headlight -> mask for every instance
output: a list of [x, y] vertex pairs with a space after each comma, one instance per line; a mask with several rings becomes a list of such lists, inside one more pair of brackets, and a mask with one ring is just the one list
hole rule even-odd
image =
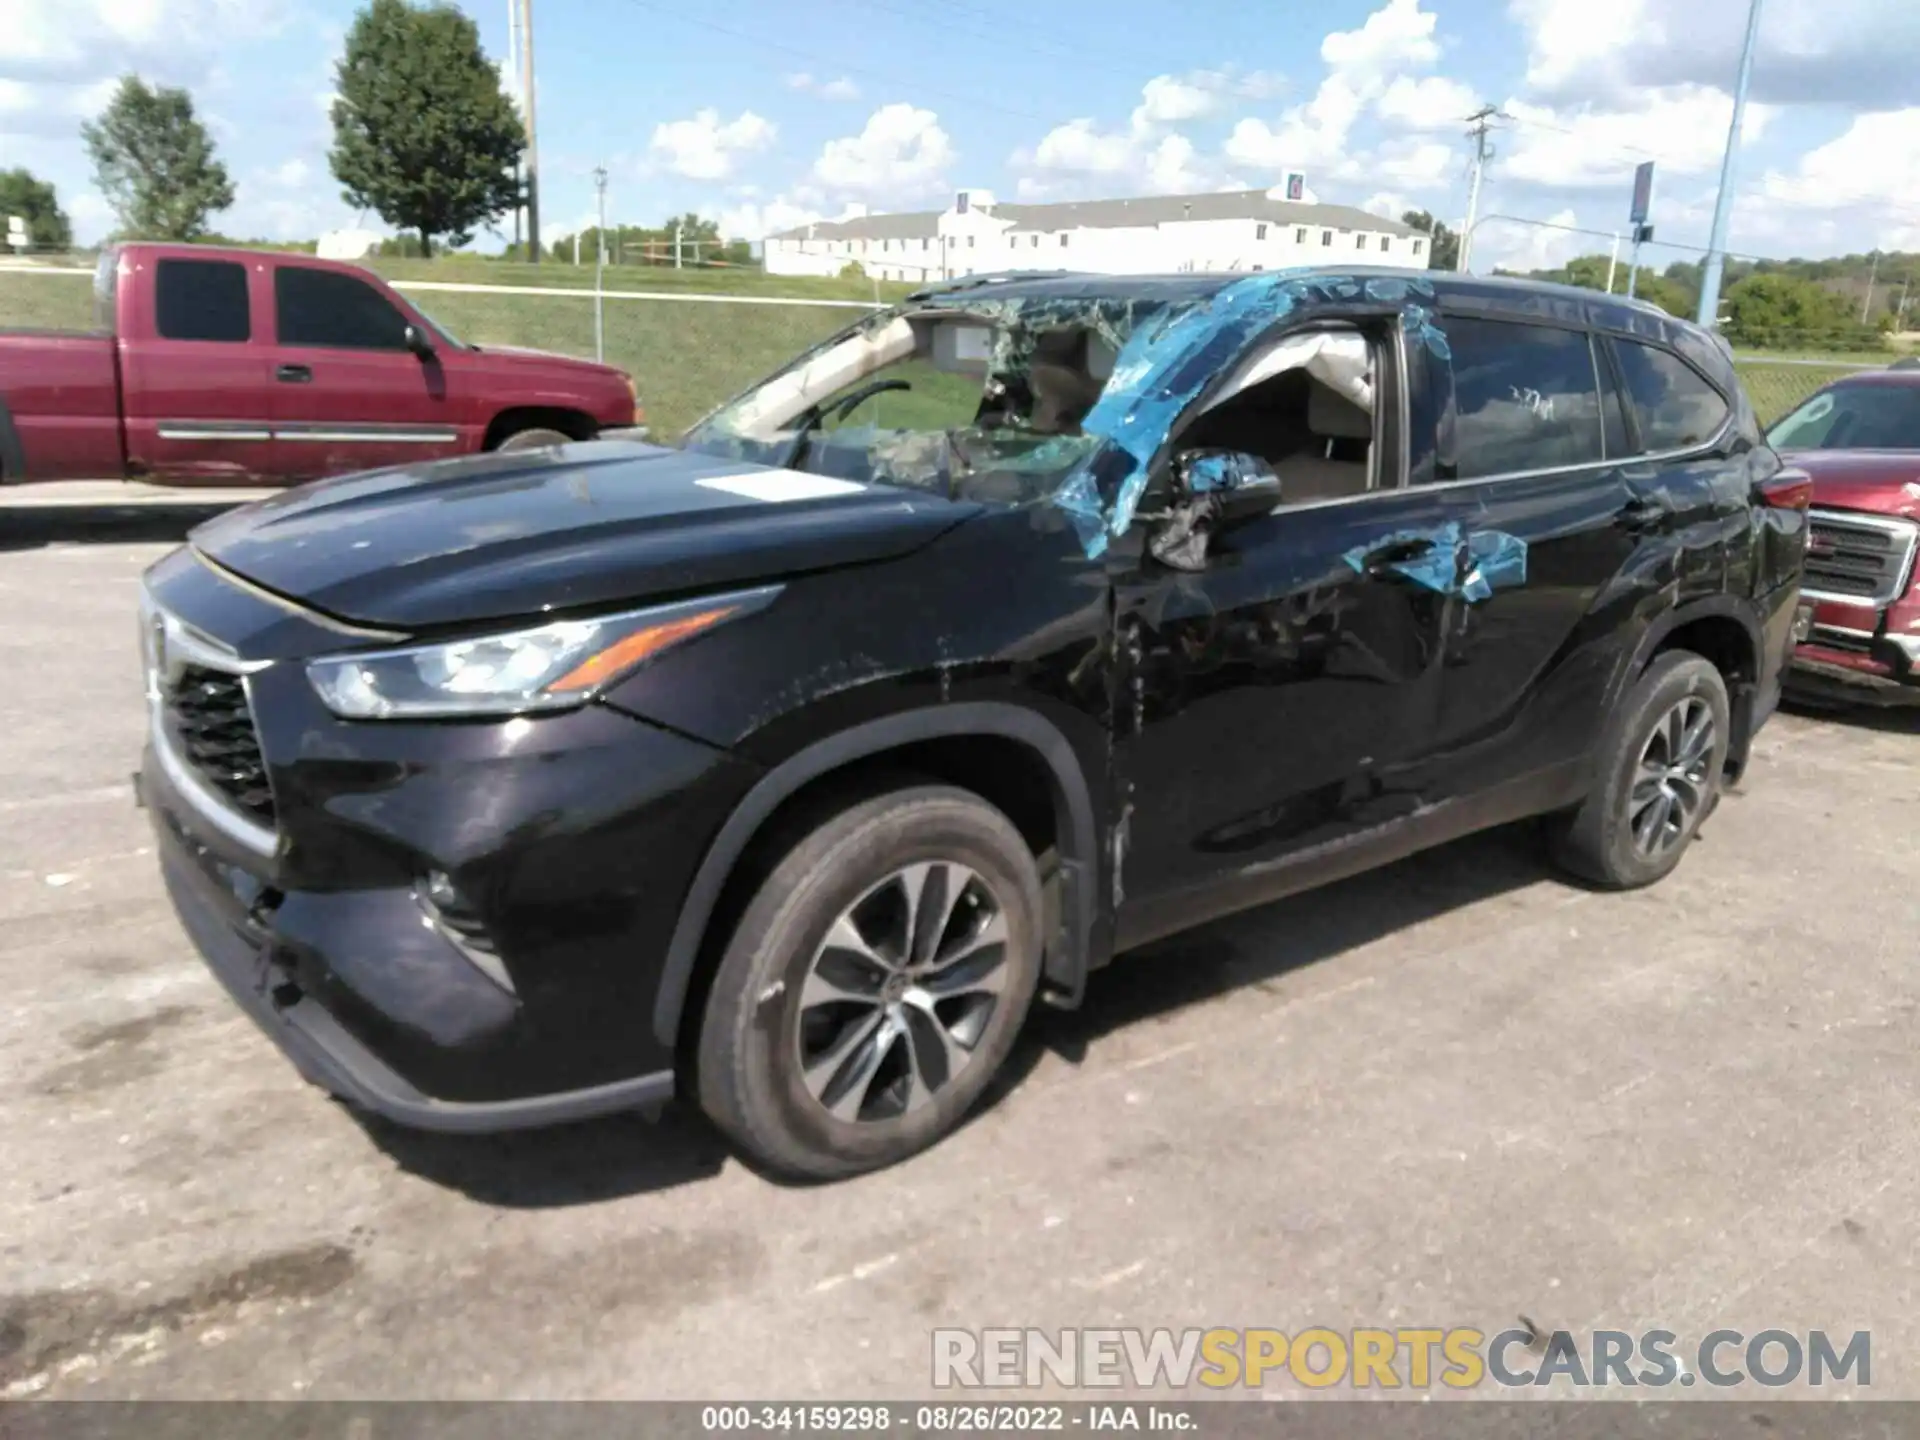
[[765, 607], [781, 591], [779, 585], [613, 615], [554, 622], [537, 627], [455, 641], [315, 659], [306, 665], [308, 678], [322, 701], [337, 716], [357, 720], [514, 714], [575, 707], [654, 656], [723, 622]]

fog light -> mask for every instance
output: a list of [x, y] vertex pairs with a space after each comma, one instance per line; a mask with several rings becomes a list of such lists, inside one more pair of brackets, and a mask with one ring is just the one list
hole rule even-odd
[[433, 871], [415, 885], [415, 896], [423, 912], [423, 921], [457, 949], [477, 969], [509, 994], [517, 994], [506, 967], [480, 917], [465, 899], [449, 876], [443, 872]]

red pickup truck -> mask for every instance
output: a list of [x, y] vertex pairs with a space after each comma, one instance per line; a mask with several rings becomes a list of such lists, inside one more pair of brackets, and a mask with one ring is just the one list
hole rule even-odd
[[495, 449], [550, 445], [637, 423], [637, 395], [629, 376], [612, 367], [562, 356], [463, 344], [369, 271], [305, 256], [181, 245], [126, 244], [102, 254], [95, 281], [99, 329], [92, 332], [0, 331], [0, 478], [7, 482], [124, 476], [163, 483], [200, 485], [293, 483], [337, 473]]
[[1903, 360], [1885, 370], [1863, 372], [1824, 388], [1769, 430], [1769, 441], [1788, 463], [1810, 474], [1815, 482], [1802, 596], [1816, 602], [1811, 633], [1797, 648], [1787, 684], [1805, 699], [1920, 704], [1920, 457], [1920, 360]]

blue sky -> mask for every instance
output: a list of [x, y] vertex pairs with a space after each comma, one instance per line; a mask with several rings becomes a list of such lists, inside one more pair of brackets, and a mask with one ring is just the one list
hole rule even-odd
[[[1485, 100], [1505, 109], [1481, 213], [1607, 231], [1623, 226], [1632, 166], [1651, 157], [1661, 166], [1655, 218], [1661, 241], [1705, 241], [1748, 0], [1181, 0], [742, 0], [724, 11], [694, 11], [671, 0], [535, 0], [543, 221], [570, 230], [592, 212], [591, 168], [608, 165], [610, 218], [651, 222], [685, 208], [722, 216], [743, 235], [849, 209], [939, 208], [956, 187], [986, 188], [1003, 200], [1160, 193], [1270, 184], [1299, 168], [1318, 198], [1390, 211], [1419, 206], [1456, 222], [1466, 209], [1466, 113]], [[352, 0], [6, 0], [23, 19], [0, 58], [0, 168], [23, 163], [56, 183], [83, 239], [98, 238], [113, 222], [92, 186], [76, 130], [126, 69], [193, 89], [240, 190], [224, 231], [289, 238], [356, 223], [326, 169], [326, 101]], [[1767, 0], [1731, 248], [1761, 255], [1818, 254], [1920, 244], [1920, 0]], [[1477, 235], [1477, 261], [1546, 265], [1608, 241], [1493, 219]], [[508, 0], [467, 5], [492, 56], [506, 57]]]

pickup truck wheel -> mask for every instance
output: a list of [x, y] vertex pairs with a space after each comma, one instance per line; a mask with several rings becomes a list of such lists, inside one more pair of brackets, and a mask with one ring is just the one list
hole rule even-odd
[[900, 790], [851, 806], [818, 826], [777, 863], [743, 913], [714, 977], [698, 1042], [696, 1093], [717, 1126], [764, 1168], [798, 1179], [837, 1179], [892, 1164], [932, 1144], [960, 1124], [1002, 1065], [1029, 1007], [1041, 969], [1042, 901], [1035, 861], [1006, 816], [965, 790], [928, 784]]
[[511, 433], [495, 447], [498, 452], [510, 452], [561, 446], [572, 442], [572, 438], [564, 433], [550, 428], [530, 428]]
[[1551, 846], [1560, 865], [1582, 878], [1609, 889], [1638, 888], [1670, 874], [1719, 798], [1731, 734], [1730, 707], [1724, 678], [1709, 661], [1691, 652], [1673, 651], [1657, 657], [1618, 708], [1600, 743], [1595, 789], [1576, 811], [1548, 823]]

